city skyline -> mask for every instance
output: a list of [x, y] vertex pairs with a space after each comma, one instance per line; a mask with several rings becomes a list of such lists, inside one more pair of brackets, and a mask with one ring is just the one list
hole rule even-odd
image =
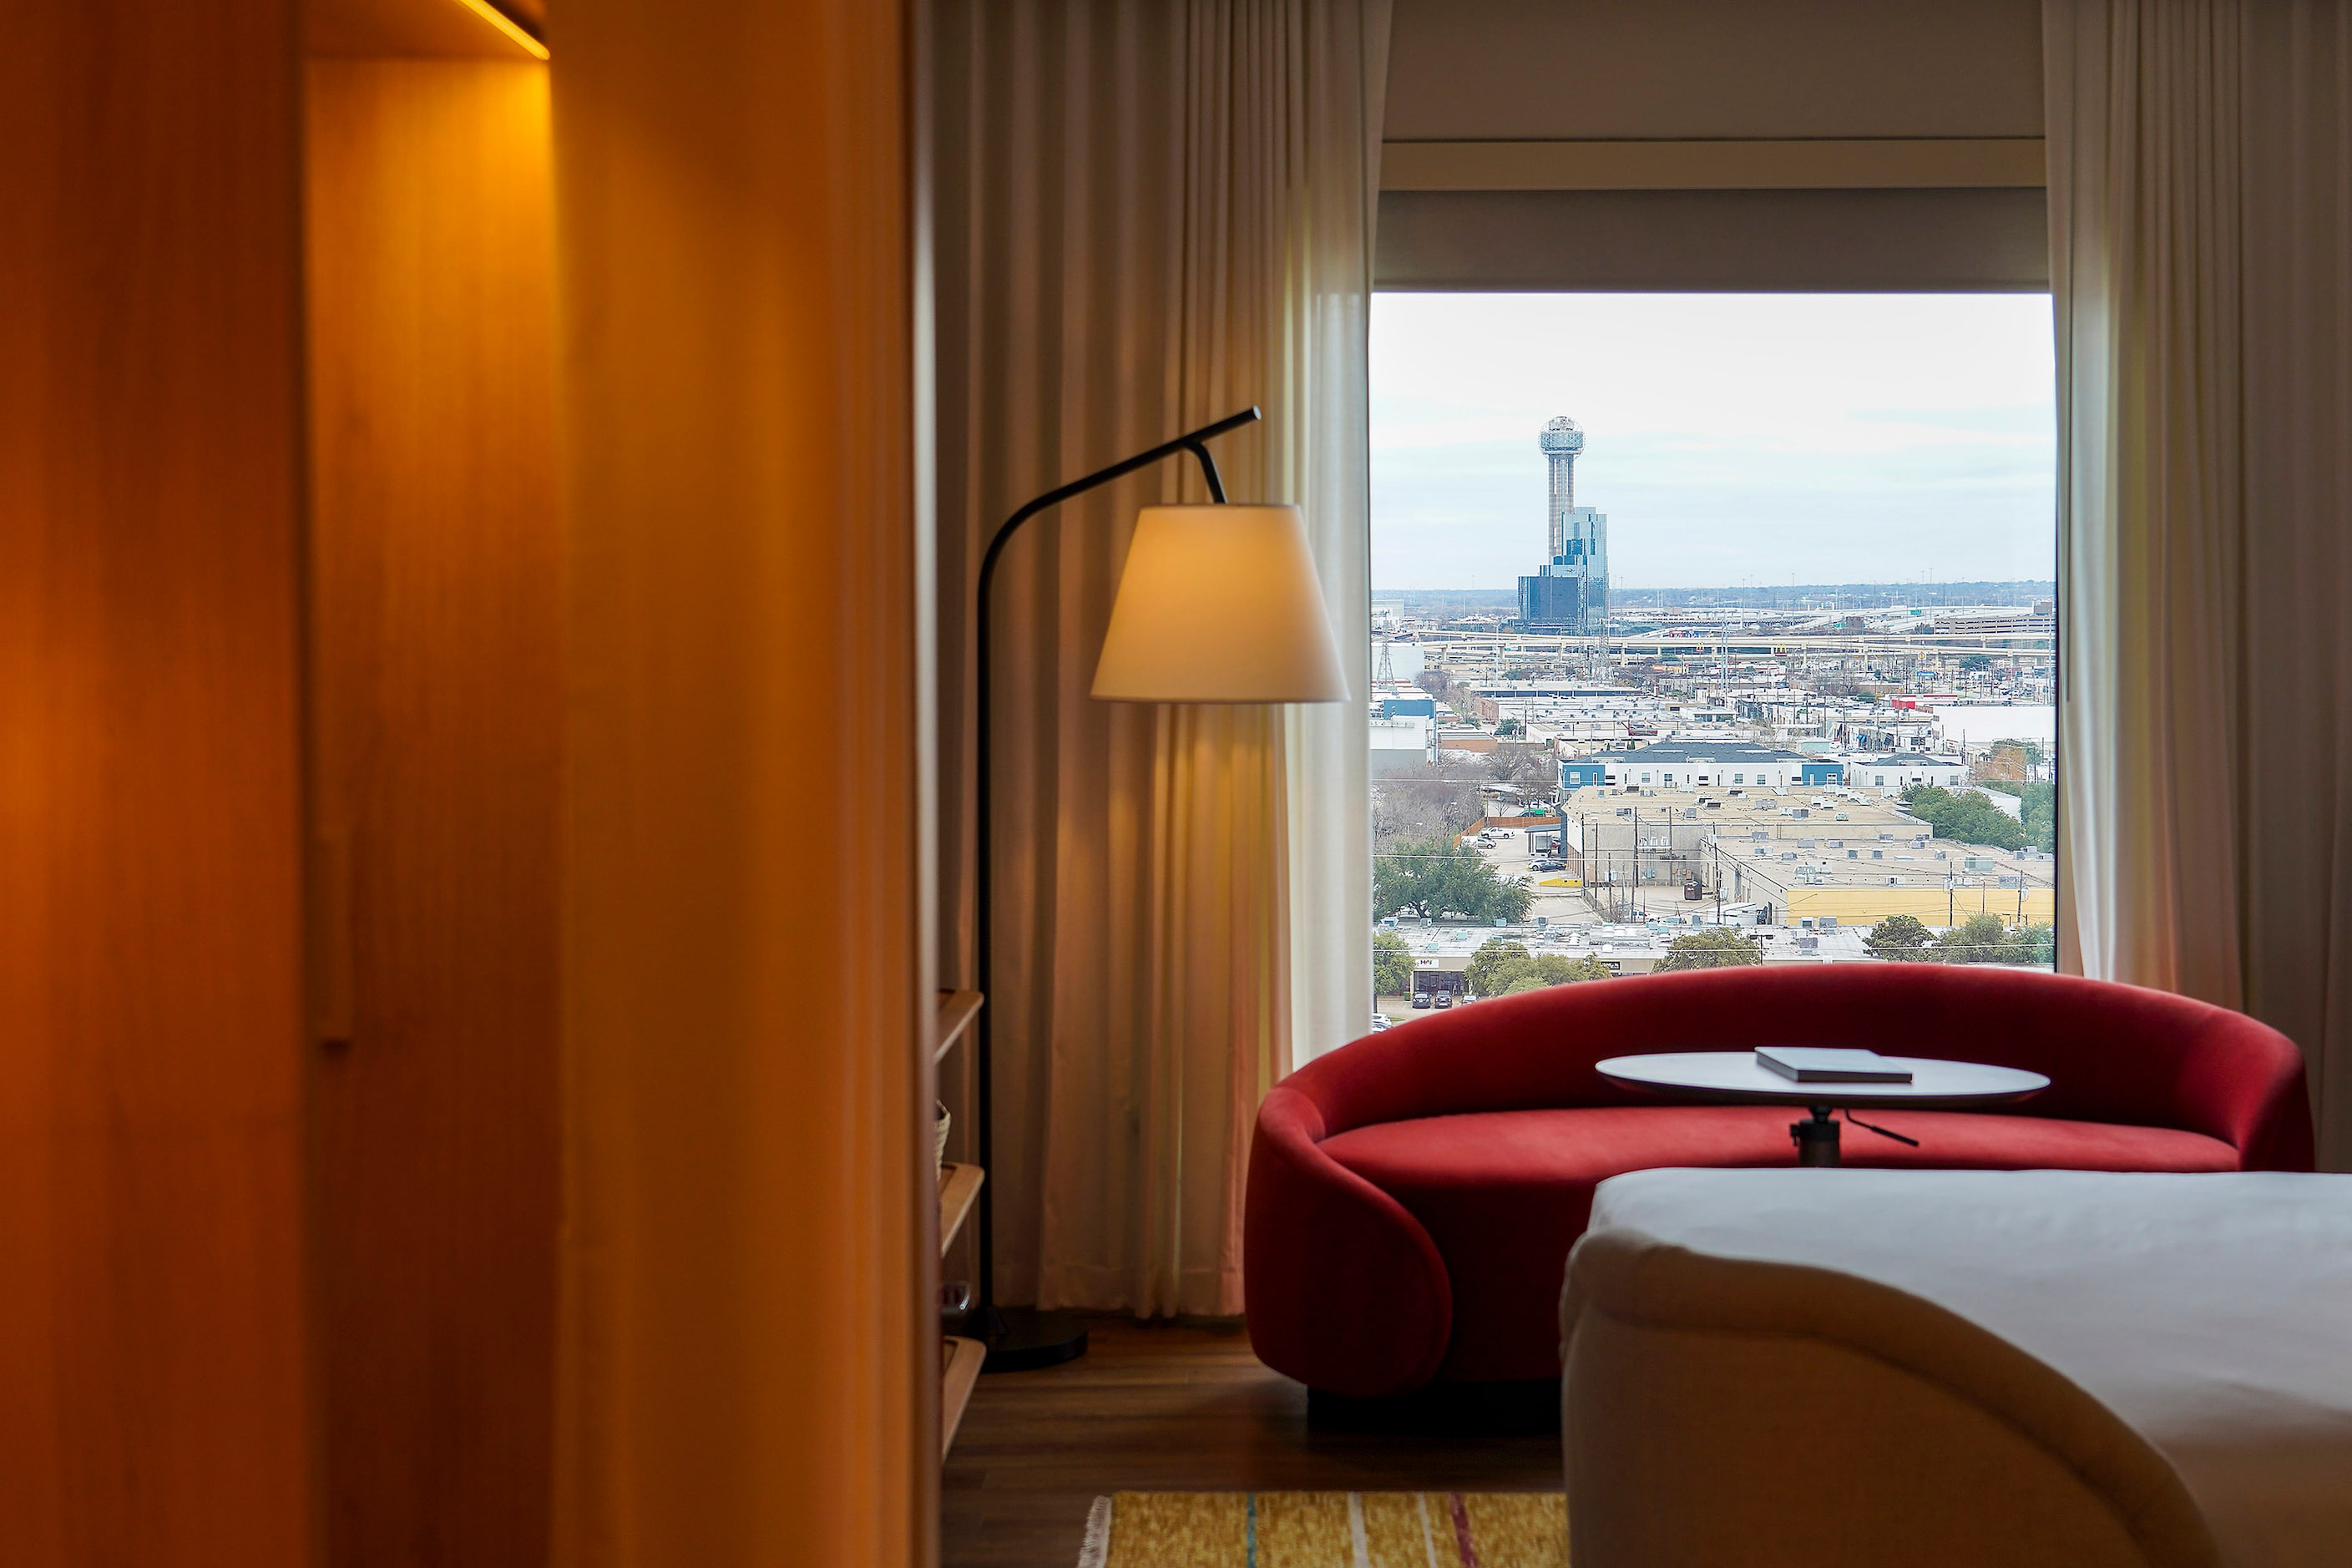
[[2049, 297], [2042, 295], [1380, 295], [1372, 307], [1372, 585], [1507, 589], [1545, 550], [1547, 471], [1531, 433], [1563, 415], [1583, 428], [1576, 501], [1611, 514], [1613, 586], [1625, 595], [1649, 589], [1853, 580], [2043, 580], [2054, 575], [2054, 425]]

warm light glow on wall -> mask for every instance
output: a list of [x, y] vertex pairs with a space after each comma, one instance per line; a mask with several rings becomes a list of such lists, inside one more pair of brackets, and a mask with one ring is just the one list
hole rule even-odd
[[457, 0], [459, 4], [498, 29], [537, 58], [542, 60], [550, 59], [550, 52], [547, 47], [516, 22], [486, 0]]

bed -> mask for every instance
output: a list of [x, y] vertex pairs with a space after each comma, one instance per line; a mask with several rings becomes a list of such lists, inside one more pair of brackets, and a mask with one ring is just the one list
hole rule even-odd
[[2352, 1175], [1682, 1169], [1633, 1173], [1602, 1184], [1563, 1289], [1563, 1426], [1573, 1561], [1581, 1568], [1871, 1563], [2150, 1568], [2309, 1568], [2352, 1563]]

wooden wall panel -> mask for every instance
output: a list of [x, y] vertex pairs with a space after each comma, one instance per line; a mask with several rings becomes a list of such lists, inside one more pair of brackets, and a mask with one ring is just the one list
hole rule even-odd
[[926, 1022], [936, 1006], [923, 959], [918, 736], [929, 723], [919, 671], [917, 585], [924, 571], [915, 496], [904, 8], [854, 0], [559, 0], [552, 11], [566, 342], [570, 686], [566, 1018], [568, 1194], [557, 1560], [571, 1568], [695, 1563], [908, 1564], [929, 1549], [938, 1447], [922, 1368], [937, 1357]]
[[312, 1546], [302, 1264], [298, 576], [299, 491], [298, 86], [294, 16], [287, 0], [13, 5], [0, 66], [0, 1554], [15, 1568], [170, 1568], [180, 1563], [294, 1568]]
[[317, 1034], [315, 1179], [329, 1560], [341, 1568], [530, 1568], [547, 1560], [558, 1163], [556, 1060], [561, 723], [560, 554], [555, 501], [551, 194], [546, 69], [523, 63], [332, 60], [309, 68], [308, 197], [313, 501], [311, 616]]

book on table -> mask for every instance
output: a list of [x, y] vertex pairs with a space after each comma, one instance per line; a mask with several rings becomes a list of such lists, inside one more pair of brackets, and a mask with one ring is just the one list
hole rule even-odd
[[1754, 1055], [1759, 1064], [1785, 1078], [1803, 1083], [1910, 1083], [1914, 1076], [1909, 1068], [1869, 1049], [1773, 1047], [1755, 1048]]

